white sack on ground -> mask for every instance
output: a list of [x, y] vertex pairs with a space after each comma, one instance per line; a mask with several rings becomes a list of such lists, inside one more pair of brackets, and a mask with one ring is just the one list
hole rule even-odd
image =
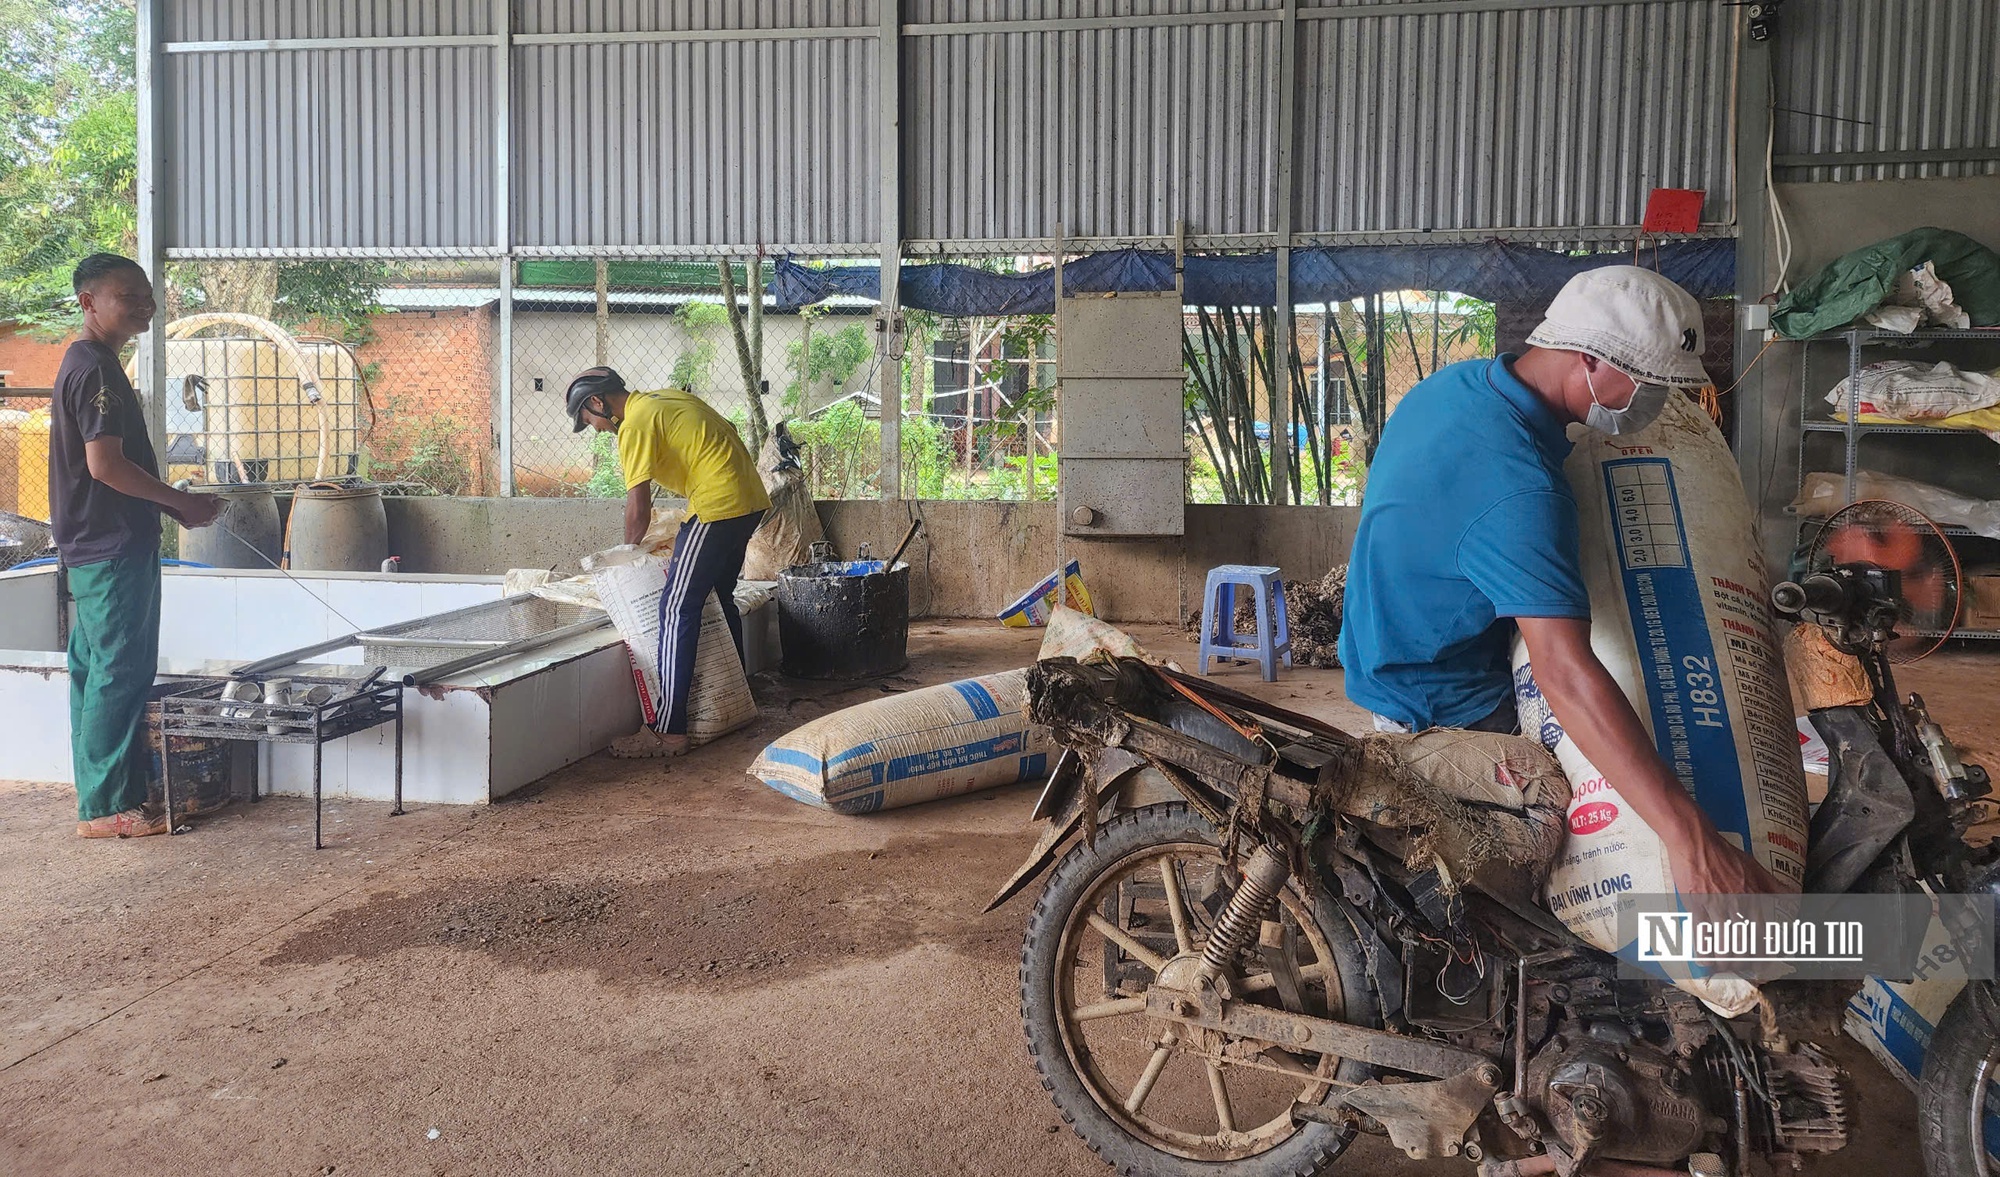
[[1046, 776], [1055, 746], [1049, 734], [1027, 718], [1027, 669], [1022, 669], [934, 686], [874, 700], [813, 720], [770, 744], [750, 767], [749, 774], [800, 802], [847, 814], [869, 813]]

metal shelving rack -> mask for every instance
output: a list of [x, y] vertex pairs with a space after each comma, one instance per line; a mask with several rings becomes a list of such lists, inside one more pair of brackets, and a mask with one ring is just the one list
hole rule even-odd
[[[403, 684], [398, 678], [378, 683], [379, 672], [365, 681], [318, 677], [286, 677], [293, 688], [329, 687], [332, 694], [322, 702], [272, 703], [237, 701], [224, 696], [229, 679], [200, 680], [161, 699], [160, 729], [163, 751], [172, 736], [185, 736], [267, 743], [307, 744], [313, 748], [314, 849], [322, 849], [323, 751], [325, 744], [387, 724], [394, 724], [393, 816], [403, 814], [404, 721]], [[168, 810], [172, 811], [173, 785], [170, 767], [163, 767], [163, 784]], [[258, 789], [253, 769], [251, 797], [258, 800]], [[171, 766], [171, 756], [162, 754], [163, 766]]]
[[[1856, 500], [1861, 440], [1872, 435], [1986, 439], [1983, 433], [1925, 425], [1868, 423], [1860, 421], [1860, 376], [1863, 349], [1872, 344], [1888, 344], [1915, 349], [1933, 344], [1966, 341], [2000, 345], [2000, 329], [1928, 329], [1904, 333], [1859, 327], [1807, 338], [1800, 366], [1800, 393], [1799, 483], [1801, 490], [1808, 475], [1807, 442], [1814, 433], [1831, 433], [1843, 436], [1843, 503], [1850, 504]], [[1812, 414], [1824, 411], [1824, 391], [1814, 389], [1811, 358], [1816, 345], [1844, 342], [1847, 354], [1847, 392], [1844, 420]], [[1992, 540], [1964, 526], [1937, 524], [1946, 536], [1986, 541]], [[2000, 631], [1953, 630], [1953, 638], [2000, 640]], [[1801, 516], [1802, 526], [1825, 518], [1818, 516]], [[1917, 636], [1938, 636], [1935, 632]]]

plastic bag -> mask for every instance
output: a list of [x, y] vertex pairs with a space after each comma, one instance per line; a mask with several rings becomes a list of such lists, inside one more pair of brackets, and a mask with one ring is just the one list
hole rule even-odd
[[[1856, 474], [1856, 499], [1887, 499], [1906, 504], [1938, 523], [1967, 527], [1982, 536], [2000, 539], [2000, 502], [1979, 499], [1922, 482], [1861, 469]], [[1789, 507], [1795, 512], [1810, 517], [1827, 517], [1847, 503], [1844, 475], [1834, 472], [1811, 472], [1803, 479], [1800, 491]]]
[[[1863, 366], [1856, 375], [1861, 413], [1899, 420], [1929, 422], [2000, 405], [2000, 380], [1986, 373], [1962, 371], [1946, 361], [1930, 365], [1906, 361], [1886, 361]], [[1849, 381], [1843, 378], [1825, 397], [1837, 418], [1844, 419], [1849, 397]]]

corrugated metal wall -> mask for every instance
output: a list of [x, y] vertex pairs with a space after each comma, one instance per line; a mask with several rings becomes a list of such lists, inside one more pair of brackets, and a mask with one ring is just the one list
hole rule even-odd
[[[1271, 243], [1284, 224], [1278, 140], [1290, 104], [1295, 241], [1525, 231], [1541, 236], [1635, 224], [1652, 186], [1706, 188], [1705, 219], [1726, 231], [1735, 218], [1731, 146], [1739, 7], [1712, 0], [1521, 0], [1299, 0], [1292, 93], [1281, 94], [1285, 0], [512, 0], [512, 29], [497, 29], [492, 1], [156, 0], [171, 47], [160, 73], [167, 122], [172, 249], [492, 248], [500, 241], [496, 72], [503, 35], [509, 41], [507, 247], [540, 252], [872, 245], [882, 226], [882, 3], [899, 3], [901, 236], [939, 248], [995, 249], [1054, 236], [1160, 239], [1184, 221], [1191, 235], [1245, 246]], [[1778, 106], [1832, 118], [1780, 113], [1778, 153], [1985, 149], [2000, 145], [2000, 16], [1991, 0], [1790, 0], [1779, 21]], [[1803, 169], [1794, 176], [1945, 175], [2000, 169], [2000, 160], [1951, 159]], [[453, 38], [445, 44], [334, 46], [320, 39]]]
[[[910, 38], [904, 50], [905, 236], [920, 240], [1047, 239], [1061, 230], [1072, 237], [1166, 236], [1184, 219], [1191, 234], [1269, 234], [1278, 230], [1276, 185], [1278, 21], [1266, 19], [1207, 24], [1150, 22], [1109, 28], [1045, 30], [1046, 19], [1015, 20], [1019, 31], [927, 32]], [[974, 21], [988, 5], [956, 0], [919, 4], [942, 22]]]
[[489, 0], [210, 0], [159, 3], [165, 39], [171, 42], [199, 42], [271, 39], [492, 35], [494, 6]]
[[514, 245], [529, 249], [865, 243], [880, 239], [879, 0], [744, 0], [701, 4], [590, 0], [525, 0], [515, 5], [514, 110], [516, 143]]
[[[1726, 224], [1735, 220], [1730, 145], [1734, 130], [1734, 9], [1709, 1], [1537, 8], [1524, 11], [1442, 11], [1301, 20], [1298, 230], [1302, 233], [1617, 226], [1638, 224], [1650, 188], [1705, 188], [1704, 222]], [[1319, 16], [1355, 4], [1319, 7]]]
[[495, 242], [493, 51], [482, 46], [396, 49], [331, 49], [169, 54], [161, 71], [174, 115], [168, 131], [164, 183], [169, 248], [488, 248]]
[[1818, 181], [2000, 174], [2000, 7], [1991, 0], [1792, 0], [1781, 13], [1774, 77], [1774, 139], [1780, 179]]

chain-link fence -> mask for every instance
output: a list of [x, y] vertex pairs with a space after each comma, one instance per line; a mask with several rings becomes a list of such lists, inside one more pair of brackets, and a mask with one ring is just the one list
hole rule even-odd
[[[218, 481], [285, 481], [357, 475], [450, 495], [502, 494], [549, 496], [621, 496], [624, 488], [610, 436], [573, 432], [561, 396], [574, 374], [597, 363], [617, 367], [632, 389], [687, 388], [716, 406], [753, 446], [780, 428], [792, 439], [818, 499], [881, 497], [881, 401], [874, 300], [849, 296], [782, 312], [763, 290], [770, 268], [752, 259], [581, 259], [515, 261], [510, 398], [503, 397], [500, 261], [190, 263], [169, 272], [173, 320], [246, 307], [284, 324], [315, 377], [322, 405], [311, 406], [291, 353], [228, 321], [170, 338], [166, 467], [171, 475]], [[1495, 354], [1494, 306], [1450, 293], [1407, 291], [1295, 310], [1290, 347], [1272, 347], [1278, 317], [1270, 307], [1185, 307], [1188, 502], [1356, 503], [1381, 423], [1410, 386], [1449, 362]], [[894, 392], [902, 411], [902, 498], [1048, 500], [1056, 498], [1058, 432], [1054, 319], [1045, 315], [948, 316], [907, 308]], [[0, 399], [0, 511], [46, 519], [47, 400], [32, 393]], [[61, 341], [0, 337], [0, 363], [15, 386], [51, 383]], [[1275, 360], [1288, 366], [1287, 421], [1274, 429]], [[1045, 265], [1047, 258], [979, 262], [1009, 272]], [[1285, 447], [1286, 486], [1273, 488], [1273, 444]], [[500, 467], [503, 432], [511, 431], [512, 472]]]
[[[1353, 301], [1294, 309], [1290, 347], [1273, 346], [1281, 327], [1273, 307], [1185, 307], [1184, 354], [1189, 471], [1187, 497], [1193, 503], [1358, 504], [1373, 441], [1397, 401], [1417, 382], [1448, 363], [1496, 354], [1493, 304], [1445, 292], [1396, 292]], [[1274, 485], [1273, 445], [1285, 447], [1284, 485]], [[1277, 394], [1282, 371], [1287, 395]]]
[[[6, 369], [0, 380], [0, 571], [13, 566], [16, 562], [39, 555], [47, 537], [33, 523], [46, 523], [50, 516], [48, 496], [49, 400], [45, 390], [54, 373]], [[30, 384], [29, 380], [38, 381], [40, 389]]]
[[573, 432], [562, 398], [574, 375], [597, 364], [616, 368], [631, 390], [686, 389], [703, 398], [734, 423], [753, 452], [783, 423], [832, 497], [870, 493], [879, 458], [863, 470], [850, 438], [816, 426], [822, 418], [872, 420], [879, 416], [874, 384], [874, 303], [853, 298], [782, 314], [763, 290], [767, 267], [755, 261], [638, 260], [620, 258], [517, 262], [512, 338], [512, 456], [515, 492], [524, 495], [621, 497], [625, 491], [611, 436]]
[[504, 483], [498, 459], [500, 351], [499, 262], [398, 264], [386, 267], [369, 315], [348, 332], [368, 383], [369, 411], [365, 453], [369, 476], [378, 481], [408, 483], [442, 495], [492, 495], [501, 493]]
[[1056, 368], [1052, 315], [948, 316], [906, 310], [906, 349], [902, 367], [905, 413], [902, 426], [905, 497], [927, 499], [1054, 500], [1056, 477]]

